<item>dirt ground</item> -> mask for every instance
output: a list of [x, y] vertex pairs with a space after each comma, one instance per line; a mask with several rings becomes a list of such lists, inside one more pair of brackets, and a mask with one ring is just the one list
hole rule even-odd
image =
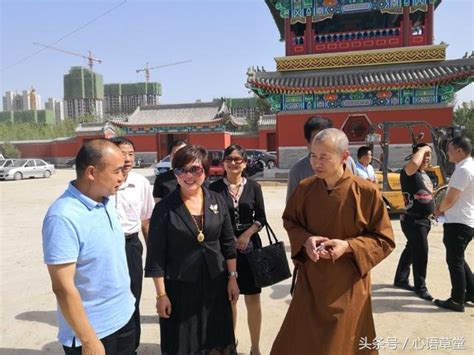
[[[73, 170], [59, 170], [52, 178], [15, 181], [0, 182], [1, 211], [0, 216], [0, 284], [1, 288], [0, 299], [1, 310], [0, 325], [0, 354], [62, 354], [61, 348], [56, 341], [57, 323], [55, 314], [56, 304], [45, 265], [42, 260], [41, 235], [42, 220], [48, 207], [65, 189], [69, 180], [74, 178]], [[394, 272], [405, 241], [398, 220], [393, 219], [393, 226], [396, 234], [397, 248], [389, 257], [372, 271], [373, 291], [372, 295], [374, 316], [379, 340], [376, 344], [371, 338], [365, 343], [362, 339], [361, 346], [379, 347], [381, 354], [397, 353], [474, 354], [474, 307], [468, 305], [464, 314], [439, 309], [431, 303], [415, 297], [413, 293], [392, 287]], [[289, 289], [289, 280], [263, 290], [262, 297], [263, 317], [261, 347], [263, 354], [268, 354], [290, 302]], [[435, 225], [430, 235], [430, 250], [427, 285], [434, 298], [448, 298], [450, 289], [449, 273], [445, 262], [445, 251], [442, 241], [442, 227]], [[138, 354], [159, 354], [159, 327], [154, 305], [154, 292], [151, 280], [146, 278], [141, 302], [142, 322], [142, 343]], [[281, 215], [284, 207], [286, 187], [281, 185], [263, 187], [267, 213], [270, 222], [277, 235], [288, 244], [288, 240], [282, 226]], [[239, 300], [239, 316], [236, 334], [239, 340], [239, 353], [249, 353], [250, 345], [246, 324], [245, 303]], [[151, 169], [135, 170], [147, 176], [154, 175]], [[467, 254], [467, 259], [473, 264], [472, 243]]]

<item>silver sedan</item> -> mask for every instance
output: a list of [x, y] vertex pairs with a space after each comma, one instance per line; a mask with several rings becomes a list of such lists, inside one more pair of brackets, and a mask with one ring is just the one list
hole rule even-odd
[[47, 178], [51, 176], [55, 171], [54, 165], [48, 163], [41, 159], [16, 159], [13, 164], [7, 167], [0, 168], [0, 180], [8, 180], [12, 179], [16, 180], [20, 180], [24, 178], [37, 177], [43, 177]]

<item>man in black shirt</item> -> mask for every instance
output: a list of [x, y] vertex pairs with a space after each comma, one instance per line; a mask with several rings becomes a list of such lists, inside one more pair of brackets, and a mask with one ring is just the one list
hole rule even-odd
[[[172, 167], [168, 171], [157, 176], [154, 183], [153, 194], [154, 199], [157, 204], [161, 199], [165, 197], [177, 187], [177, 180]], [[187, 142], [183, 140], [179, 140], [174, 142], [171, 148], [170, 157], [171, 164], [175, 153], [180, 149], [186, 146]]]
[[[430, 217], [434, 211], [433, 189], [432, 182], [424, 170], [431, 163], [431, 148], [425, 143], [419, 143], [413, 149], [413, 155], [411, 159], [401, 172], [400, 177], [401, 187], [405, 202], [406, 210], [406, 214], [400, 216], [402, 230], [407, 239], [407, 244], [401, 255], [395, 276], [394, 285], [407, 290], [414, 291], [420, 298], [431, 301], [433, 298], [428, 291], [425, 283], [428, 258], [428, 242], [427, 237], [431, 227]], [[408, 280], [410, 272], [410, 265], [413, 265], [414, 287], [409, 284]]]

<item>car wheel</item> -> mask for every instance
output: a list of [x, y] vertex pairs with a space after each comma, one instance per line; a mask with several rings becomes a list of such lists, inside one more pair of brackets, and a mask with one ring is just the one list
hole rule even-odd
[[14, 175], [14, 180], [22, 180], [23, 176], [21, 172], [16, 172]]
[[270, 159], [267, 163], [267, 167], [268, 169], [272, 169], [276, 167], [275, 161], [271, 160]]
[[44, 173], [44, 177], [47, 178], [49, 178], [51, 176], [51, 172], [48, 170], [47, 169]]

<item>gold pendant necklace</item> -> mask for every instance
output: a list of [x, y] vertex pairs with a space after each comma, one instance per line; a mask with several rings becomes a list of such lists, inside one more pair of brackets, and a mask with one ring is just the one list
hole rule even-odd
[[[200, 217], [201, 217], [201, 223], [202, 229], [200, 229], [198, 224], [196, 221], [195, 216], [191, 215], [191, 217], [195, 225], [198, 232], [196, 239], [201, 243], [205, 240], [205, 236], [203, 232], [204, 226], [204, 212], [203, 212]], [[189, 209], [188, 210], [190, 213]]]
[[197, 238], [198, 242], [202, 243], [205, 239], [204, 233], [201, 231], [199, 231], [199, 235], [198, 233]]
[[199, 243], [201, 243], [205, 240], [205, 236], [203, 232], [204, 228], [204, 197], [202, 197], [202, 213], [200, 217], [201, 217], [201, 225], [202, 229], [199, 228], [199, 226], [191, 212], [185, 202], [185, 204], [184, 204], [186, 208], [191, 216], [191, 218], [193, 221], [198, 231], [196, 238]]
[[203, 232], [204, 226], [204, 210], [203, 213], [201, 215], [201, 225], [202, 229], [200, 229], [198, 224], [195, 219], [194, 216], [191, 216], [194, 223], [198, 231], [198, 234], [196, 238], [197, 238], [198, 242], [202, 243], [205, 239], [205, 236]]

